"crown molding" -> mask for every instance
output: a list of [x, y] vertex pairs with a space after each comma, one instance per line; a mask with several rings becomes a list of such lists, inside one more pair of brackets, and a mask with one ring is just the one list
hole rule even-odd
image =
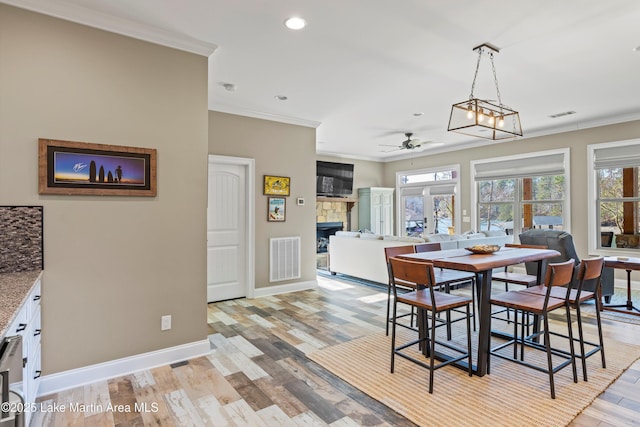
[[9, 5], [69, 21], [152, 43], [208, 57], [218, 48], [216, 44], [202, 41], [185, 35], [165, 30], [149, 25], [122, 18], [114, 17], [82, 6], [59, 2], [51, 2], [44, 0], [0, 0], [0, 3], [4, 3]]
[[423, 150], [413, 156], [407, 152], [400, 155], [387, 157], [376, 160], [384, 163], [411, 158], [440, 154], [490, 145], [523, 141], [529, 139], [572, 132], [640, 120], [640, 112], [630, 112], [608, 117], [604, 117], [583, 121], [576, 121], [552, 127], [547, 127], [526, 131], [525, 136], [505, 139], [496, 141], [476, 138], [471, 140], [457, 143], [453, 145], [439, 147], [429, 150]]
[[296, 125], [313, 128], [315, 129], [320, 126], [321, 122], [305, 119], [269, 113], [255, 111], [219, 104], [209, 104], [209, 110], [219, 112], [243, 116], [260, 119]]

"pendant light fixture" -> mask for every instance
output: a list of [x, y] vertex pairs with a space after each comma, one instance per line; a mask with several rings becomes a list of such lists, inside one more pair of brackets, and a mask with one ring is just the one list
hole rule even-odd
[[[474, 47], [473, 51], [478, 51], [478, 58], [470, 95], [468, 100], [453, 104], [449, 121], [448, 130], [467, 135], [485, 139], [498, 140], [523, 135], [518, 112], [502, 104], [493, 58], [494, 53], [498, 53], [499, 49], [487, 43]], [[497, 102], [480, 99], [474, 96], [475, 85], [482, 56], [485, 52], [489, 56], [494, 78], [497, 98]]]

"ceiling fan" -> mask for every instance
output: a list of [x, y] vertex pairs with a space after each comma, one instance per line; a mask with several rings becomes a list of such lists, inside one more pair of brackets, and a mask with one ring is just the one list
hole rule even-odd
[[391, 145], [379, 144], [382, 146], [395, 147], [397, 150], [389, 150], [385, 152], [400, 150], [405, 149], [410, 150], [421, 147], [421, 144], [418, 143], [420, 140], [416, 138], [412, 138], [413, 133], [407, 132], [403, 135], [405, 135], [407, 139], [402, 141], [401, 145]]

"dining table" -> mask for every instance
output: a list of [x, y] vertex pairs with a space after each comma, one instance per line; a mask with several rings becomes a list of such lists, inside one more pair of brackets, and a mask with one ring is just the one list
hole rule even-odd
[[640, 309], [634, 306], [632, 299], [631, 284], [631, 271], [640, 271], [640, 258], [616, 256], [608, 256], [604, 258], [604, 263], [605, 267], [617, 269], [624, 269], [627, 273], [627, 301], [623, 304], [601, 304], [602, 310], [607, 310], [630, 314], [636, 315], [636, 316], [640, 315]]
[[[493, 253], [474, 253], [467, 249], [453, 249], [400, 255], [399, 258], [420, 262], [431, 263], [435, 267], [471, 272], [475, 273], [478, 292], [478, 305], [479, 325], [477, 339], [477, 354], [476, 361], [472, 368], [474, 375], [484, 376], [487, 372], [491, 335], [491, 298], [492, 270], [498, 268], [502, 268], [527, 262], [538, 262], [537, 276], [540, 283], [542, 276], [542, 261], [557, 257], [561, 254], [556, 250], [513, 247], [502, 247]], [[467, 370], [466, 363], [461, 361], [454, 365]], [[534, 322], [534, 331], [539, 326], [539, 322]], [[447, 358], [441, 355], [435, 355], [440, 358]]]

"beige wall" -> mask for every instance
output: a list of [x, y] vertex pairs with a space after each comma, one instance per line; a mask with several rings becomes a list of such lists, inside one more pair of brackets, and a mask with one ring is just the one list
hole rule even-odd
[[[206, 246], [207, 58], [202, 57], [6, 6], [0, 4], [0, 204], [44, 205], [45, 272], [43, 282], [43, 369], [48, 374], [206, 339]], [[42, 138], [155, 148], [158, 152], [158, 197], [130, 197], [38, 196], [37, 139]], [[173, 316], [173, 330], [160, 332], [160, 317], [169, 314]]]
[[[328, 161], [333, 162], [354, 164], [354, 178], [352, 199], [358, 199], [358, 188], [377, 187], [382, 187], [384, 179], [384, 164], [380, 162], [354, 159], [336, 156], [318, 155], [316, 160]], [[358, 203], [355, 203], [352, 210], [351, 217], [351, 230], [359, 230], [358, 217]]]
[[[316, 281], [315, 263], [316, 243], [315, 218], [315, 129], [311, 128], [223, 113], [209, 111], [209, 154], [250, 158], [255, 159], [255, 231], [255, 272], [256, 288], [288, 284], [303, 281]], [[269, 283], [269, 238], [289, 236], [301, 236], [301, 279]], [[290, 196], [286, 198], [286, 222], [267, 222], [267, 196], [263, 195], [263, 175], [287, 176], [291, 178]], [[305, 206], [299, 206], [295, 203], [298, 197], [305, 198]]]
[[[575, 131], [552, 135], [496, 144], [489, 144], [485, 146], [446, 153], [437, 155], [433, 155], [386, 163], [384, 169], [384, 184], [389, 187], [394, 185], [396, 171], [409, 170], [442, 165], [460, 164], [461, 196], [461, 208], [470, 214], [471, 210], [470, 161], [502, 156], [557, 149], [569, 147], [571, 160], [570, 164], [571, 174], [570, 178], [571, 232], [574, 238], [578, 255], [584, 257], [588, 255], [588, 245], [587, 238], [588, 228], [586, 212], [587, 206], [587, 144], [630, 139], [640, 137], [640, 120], [625, 123]], [[471, 228], [472, 224], [462, 223], [462, 232]]]

